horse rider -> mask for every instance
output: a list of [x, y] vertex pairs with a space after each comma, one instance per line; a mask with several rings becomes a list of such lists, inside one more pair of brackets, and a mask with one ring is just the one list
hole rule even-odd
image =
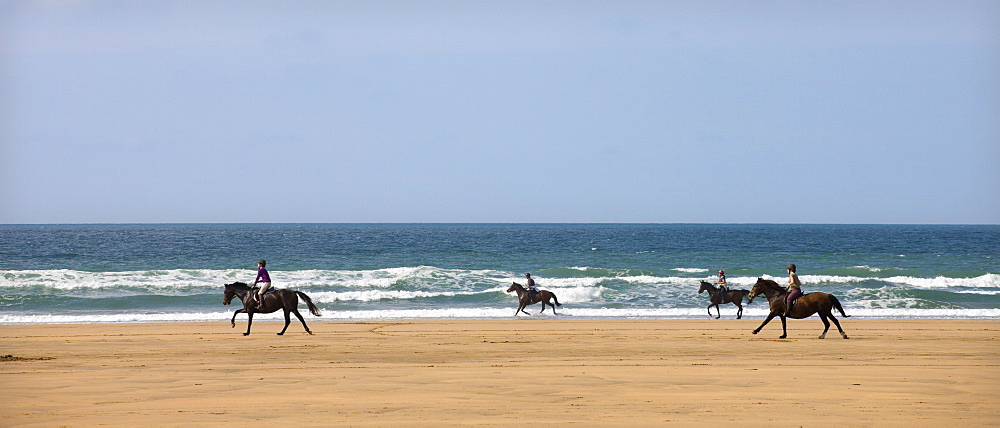
[[261, 286], [257, 294], [256, 305], [259, 310], [262, 306], [262, 302], [264, 294], [271, 286], [271, 280], [268, 272], [265, 267], [267, 262], [263, 259], [258, 261], [258, 271], [257, 276], [254, 282], [255, 287], [259, 282]]
[[531, 273], [526, 273], [525, 276], [527, 282], [526, 286], [529, 292], [529, 299], [533, 301], [539, 290], [534, 281], [531, 277]]
[[796, 266], [790, 263], [787, 267], [787, 271], [789, 275], [789, 279], [786, 298], [785, 302], [786, 306], [784, 314], [784, 317], [788, 317], [790, 313], [795, 300], [803, 294], [801, 290], [801, 283], [796, 272]]
[[719, 270], [718, 273], [719, 277], [717, 282], [714, 284], [719, 286], [719, 293], [722, 303], [725, 303], [725, 298], [729, 290], [728, 289], [727, 283], [725, 275], [724, 270]]

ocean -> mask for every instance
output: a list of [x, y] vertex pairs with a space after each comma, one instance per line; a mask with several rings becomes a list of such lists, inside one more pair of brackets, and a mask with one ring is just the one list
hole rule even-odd
[[[540, 305], [528, 306], [533, 318], [707, 318], [708, 295], [697, 293], [700, 281], [715, 282], [717, 270], [725, 269], [731, 289], [750, 288], [759, 276], [786, 283], [785, 265], [795, 263], [805, 291], [822, 291], [836, 295], [852, 317], [905, 319], [1000, 319], [1000, 225], [797, 225], [747, 224], [148, 224], [100, 225], [0, 225], [0, 324], [229, 321], [236, 306], [222, 306], [223, 284], [254, 281], [258, 259], [266, 259], [274, 287], [296, 289], [311, 296], [326, 320], [505, 319], [513, 317], [517, 297], [504, 292], [512, 282], [524, 283], [524, 273], [531, 273], [539, 287], [554, 292], [563, 305], [554, 316], [550, 310], [539, 316]], [[767, 312], [766, 299], [745, 306], [744, 318], [763, 318]], [[735, 318], [736, 306], [726, 305], [720, 309], [724, 318]], [[280, 319], [280, 314], [254, 316], [258, 319]]]

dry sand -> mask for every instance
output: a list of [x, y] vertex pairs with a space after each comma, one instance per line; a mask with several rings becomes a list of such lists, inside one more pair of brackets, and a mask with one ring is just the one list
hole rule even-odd
[[284, 337], [276, 336], [280, 323], [255, 322], [253, 335], [244, 338], [245, 319], [233, 330], [226, 322], [204, 323], [55, 325], [0, 325], [0, 357], [0, 388], [0, 426], [207, 425], [278, 423], [312, 426], [351, 425], [511, 425], [532, 424], [637, 425], [734, 423], [765, 426], [975, 426], [1000, 425], [1000, 321], [922, 321], [842, 320], [850, 340], [841, 339], [834, 330], [825, 340], [816, 339], [823, 326], [817, 318], [789, 322], [789, 340], [779, 340], [780, 324], [776, 321], [756, 336], [750, 333], [762, 320], [579, 320], [526, 318], [504, 321], [325, 322], [310, 319], [315, 336], [305, 335], [296, 323]]

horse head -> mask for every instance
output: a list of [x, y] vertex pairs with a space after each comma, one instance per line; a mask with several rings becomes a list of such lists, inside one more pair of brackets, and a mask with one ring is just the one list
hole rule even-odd
[[754, 298], [761, 294], [765, 294], [767, 296], [771, 296], [767, 293], [767, 289], [768, 290], [780, 292], [780, 286], [778, 286], [776, 282], [758, 277], [758, 279], [750, 291], [748, 298], [748, 304], [752, 302]]
[[249, 290], [249, 286], [247, 284], [240, 282], [236, 282], [234, 283], [225, 285], [224, 298], [223, 305], [229, 305], [232, 299], [238, 295], [240, 291], [245, 292]]
[[712, 291], [716, 288], [713, 285], [704, 281], [701, 281], [701, 284], [699, 289], [698, 294], [702, 294], [705, 291]]
[[508, 293], [519, 289], [523, 290], [525, 288], [519, 284], [515, 282], [505, 291]]
[[753, 299], [763, 292], [762, 286], [763, 278], [759, 277], [757, 281], [752, 287], [748, 296], [748, 304], [752, 303]]

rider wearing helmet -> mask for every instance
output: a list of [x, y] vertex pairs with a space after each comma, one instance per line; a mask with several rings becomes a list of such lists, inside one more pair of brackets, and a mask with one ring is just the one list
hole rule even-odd
[[267, 262], [263, 259], [258, 261], [258, 273], [253, 285], [256, 286], [259, 282], [261, 286], [257, 294], [257, 307], [262, 308], [262, 301], [265, 293], [271, 286], [271, 280], [268, 272], [265, 267]]
[[525, 276], [527, 282], [526, 286], [529, 291], [529, 297], [533, 300], [535, 296], [539, 291], [530, 273], [526, 273]]
[[725, 275], [724, 270], [718, 270], [719, 279], [715, 284], [719, 286], [719, 295], [725, 303], [725, 298], [729, 290], [728, 289], [727, 283]]
[[802, 295], [801, 284], [796, 272], [796, 266], [793, 264], [789, 264], [786, 268], [789, 274], [788, 293], [785, 300], [786, 306], [784, 314], [785, 318], [789, 316], [795, 300]]

